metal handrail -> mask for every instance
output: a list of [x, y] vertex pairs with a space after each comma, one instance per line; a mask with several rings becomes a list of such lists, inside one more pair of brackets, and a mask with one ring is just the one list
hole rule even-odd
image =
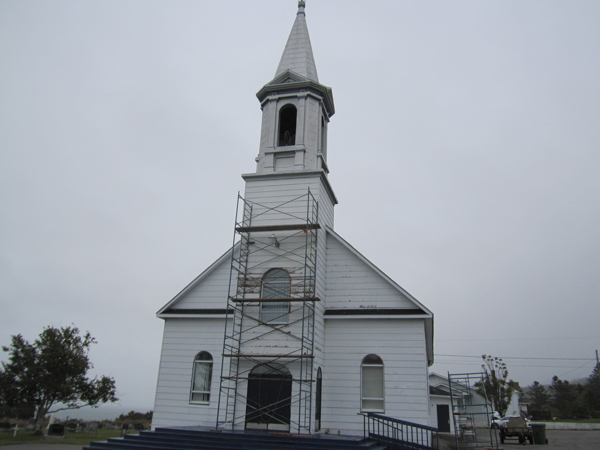
[[402, 450], [423, 449], [432, 449], [439, 448], [439, 442], [438, 429], [433, 427], [423, 425], [373, 413], [359, 413], [363, 416], [364, 438], [370, 437], [383, 444], [387, 445], [389, 449]]

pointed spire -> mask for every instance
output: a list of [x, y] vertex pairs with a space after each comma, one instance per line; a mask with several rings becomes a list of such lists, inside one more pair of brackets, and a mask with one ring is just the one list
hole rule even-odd
[[275, 78], [287, 70], [295, 72], [313, 81], [318, 82], [318, 77], [305, 16], [305, 0], [298, 1], [298, 12], [277, 70], [275, 76]]

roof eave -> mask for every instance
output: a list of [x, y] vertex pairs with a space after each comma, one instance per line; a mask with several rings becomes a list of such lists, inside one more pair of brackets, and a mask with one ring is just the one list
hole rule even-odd
[[323, 103], [330, 118], [335, 114], [335, 109], [332, 88], [326, 86], [311, 80], [306, 79], [299, 81], [295, 81], [284, 83], [274, 83], [272, 82], [265, 85], [255, 94], [261, 103], [270, 95], [294, 92], [308, 91], [312, 92], [322, 98]]

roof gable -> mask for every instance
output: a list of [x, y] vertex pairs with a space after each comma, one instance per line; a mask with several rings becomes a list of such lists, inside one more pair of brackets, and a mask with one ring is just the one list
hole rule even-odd
[[[336, 289], [338, 281], [342, 281], [347, 287], [352, 279], [356, 280], [356, 286], [352, 286], [352, 291], [357, 303], [355, 307], [368, 308], [404, 308], [416, 310], [420, 310], [421, 314], [432, 317], [433, 313], [382, 271], [330, 228], [327, 226], [328, 240], [327, 268], [328, 272], [327, 285], [327, 307], [335, 307], [337, 294]], [[353, 299], [349, 300], [346, 292], [339, 293], [344, 299], [343, 303], [348, 307], [352, 308]], [[359, 289], [362, 284], [364, 290]]]
[[291, 70], [287, 70], [277, 76], [266, 85], [277, 85], [296, 82], [303, 82], [310, 81], [309, 79]]
[[[219, 312], [224, 312], [227, 304], [227, 298], [229, 287], [229, 276], [231, 256], [232, 249], [230, 248], [212, 264], [183, 289], [171, 300], [157, 312], [157, 316], [161, 318], [171, 317], [175, 314], [204, 314], [213, 315]], [[239, 246], [239, 242], [233, 249], [235, 251]]]
[[[336, 312], [351, 311], [359, 311], [361, 316], [379, 317], [383, 315], [396, 318], [409, 319], [419, 318], [424, 319], [427, 351], [429, 364], [433, 364], [433, 313], [382, 271], [330, 228], [326, 226], [327, 240], [327, 271], [326, 314], [335, 308]], [[403, 310], [409, 314], [402, 314]]]

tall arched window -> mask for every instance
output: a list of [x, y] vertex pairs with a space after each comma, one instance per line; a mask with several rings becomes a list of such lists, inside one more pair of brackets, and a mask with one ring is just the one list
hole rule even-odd
[[192, 382], [190, 398], [190, 403], [209, 403], [212, 374], [213, 359], [210, 353], [203, 351], [196, 355], [194, 360]]
[[[265, 299], [288, 299], [290, 296], [290, 276], [284, 269], [270, 269], [264, 276], [262, 282], [262, 292], [261, 297]], [[260, 320], [264, 322], [268, 322], [272, 324], [284, 324], [288, 323], [289, 302], [264, 301], [261, 303], [260, 316]]]
[[382, 360], [378, 355], [370, 354], [363, 358], [361, 366], [361, 411], [380, 412], [384, 412], [384, 366]]
[[279, 125], [278, 146], [284, 146], [295, 145], [297, 112], [296, 107], [290, 104], [287, 104], [281, 108], [279, 115]]

